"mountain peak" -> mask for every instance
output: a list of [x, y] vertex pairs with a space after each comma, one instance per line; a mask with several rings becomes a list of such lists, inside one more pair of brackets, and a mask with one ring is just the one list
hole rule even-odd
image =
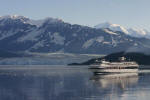
[[48, 17], [44, 19], [45, 21], [58, 22], [63, 22], [63, 20], [58, 18], [57, 18]]
[[109, 22], [104, 22], [106, 23], [102, 23], [95, 26], [96, 29], [108, 29], [112, 31], [113, 32], [119, 31], [124, 33], [133, 37], [141, 38], [142, 37], [150, 39], [150, 32], [146, 31], [148, 30], [137, 28], [131, 28], [127, 29], [124, 27], [118, 24], [113, 24]]
[[127, 30], [129, 31], [127, 32], [129, 32], [131, 36], [140, 38], [141, 37], [150, 38], [149, 35], [150, 37], [150, 32], [148, 32], [148, 31], [144, 29], [135, 28], [131, 28]]
[[102, 28], [103, 29], [107, 28], [113, 31], [120, 31], [125, 33], [128, 34], [128, 33], [127, 29], [122, 26], [118, 24], [113, 24], [109, 22], [105, 22], [100, 24], [99, 24], [94, 27], [97, 29]]
[[48, 23], [52, 23], [63, 22], [63, 20], [56, 18], [48, 17], [43, 19], [37, 20], [33, 20], [28, 18], [24, 16], [16, 15], [6, 15], [4, 16], [0, 16], [0, 20], [4, 20], [4, 21], [8, 19], [17, 20], [19, 20], [26, 24], [28, 24], [35, 25], [39, 27], [39, 26], [43, 25], [43, 23], [47, 22]]
[[6, 15], [4, 16], [0, 16], [0, 20], [5, 19], [9, 19], [7, 18], [14, 19], [30, 19], [24, 16], [14, 15]]
[[37, 20], [31, 20], [26, 23], [28, 23], [32, 25], [36, 25], [38, 27], [44, 24], [45, 23], [54, 23], [63, 22], [63, 20], [57, 18], [47, 17], [48, 18]]
[[113, 24], [110, 22], [106, 22], [99, 24], [94, 27], [97, 28], [109, 28], [110, 26], [113, 27], [123, 27], [121, 25], [117, 24]]
[[3, 22], [3, 24], [7, 23], [7, 21], [12, 20], [19, 21], [25, 24], [29, 22], [30, 20], [30, 19], [24, 16], [14, 15], [8, 15], [4, 16], [0, 16], [0, 21], [2, 21], [1, 26]]

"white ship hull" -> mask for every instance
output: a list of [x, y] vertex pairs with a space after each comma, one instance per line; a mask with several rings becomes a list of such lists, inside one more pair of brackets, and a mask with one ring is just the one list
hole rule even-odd
[[101, 69], [95, 68], [97, 69], [92, 68], [91, 70], [95, 73], [131, 73], [138, 72], [138, 69]]

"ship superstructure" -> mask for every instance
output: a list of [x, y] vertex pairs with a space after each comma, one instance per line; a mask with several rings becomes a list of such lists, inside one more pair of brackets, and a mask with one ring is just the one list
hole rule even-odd
[[125, 57], [121, 57], [119, 62], [109, 62], [104, 60], [104, 59], [99, 62], [101, 63], [96, 62], [98, 63], [90, 65], [90, 69], [91, 69], [95, 72], [137, 72], [138, 70], [139, 65], [135, 62], [133, 61], [126, 61], [126, 58]]

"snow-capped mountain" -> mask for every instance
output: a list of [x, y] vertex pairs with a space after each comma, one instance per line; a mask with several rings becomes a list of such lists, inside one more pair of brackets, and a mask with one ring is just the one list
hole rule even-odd
[[[149, 39], [145, 39], [132, 37], [121, 31], [114, 31], [108, 28], [102, 29], [98, 29], [90, 27], [67, 23], [59, 19], [52, 18], [48, 18], [41, 20], [34, 20], [34, 21], [28, 18], [21, 16], [3, 16], [5, 17], [0, 17], [0, 50], [4, 51], [19, 52], [44, 52], [48, 53], [55, 52], [76, 53], [93, 54], [106, 54], [114, 52], [125, 51], [125, 50], [130, 51], [134, 51], [136, 50], [141, 51], [145, 50], [149, 51], [150, 49], [150, 41]], [[119, 28], [124, 30], [122, 27]], [[118, 27], [120, 26], [115, 25]]]
[[107, 28], [113, 31], [120, 31], [125, 33], [128, 34], [128, 30], [122, 26], [117, 24], [113, 24], [109, 22], [104, 22], [106, 23], [102, 23], [95, 26], [95, 28], [99, 29], [100, 28]]
[[0, 16], [0, 20], [15, 19], [19, 19], [23, 21], [29, 20], [30, 19], [24, 16], [12, 15], [7, 15], [5, 16]]
[[130, 28], [129, 30], [128, 28], [128, 32], [131, 33], [129, 35], [131, 36], [140, 38], [143, 37], [150, 39], [150, 32], [148, 32], [148, 31], [144, 29]]
[[146, 38], [150, 39], [150, 32], [149, 32], [146, 30], [145, 29], [131, 28], [128, 29], [122, 26], [117, 24], [113, 24], [109, 22], [104, 22], [106, 23], [102, 23], [95, 26], [96, 29], [109, 29], [115, 32], [118, 31], [122, 32], [133, 37], [142, 38], [140, 37], [145, 38]]
[[8, 15], [4, 16], [0, 16], [0, 20], [2, 21], [6, 21], [11, 19], [12, 20], [16, 20], [20, 21], [25, 24], [29, 24], [33, 25], [40, 26], [46, 22], [49, 21], [47, 22], [54, 23], [59, 22], [63, 22], [61, 19], [48, 17], [44, 19], [38, 20], [29, 19], [28, 17], [15, 15]]

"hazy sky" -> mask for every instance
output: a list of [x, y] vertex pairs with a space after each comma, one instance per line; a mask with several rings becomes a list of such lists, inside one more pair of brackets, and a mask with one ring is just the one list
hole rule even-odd
[[108, 21], [112, 23], [120, 24], [127, 27], [138, 27], [145, 28], [150, 30], [150, 0], [0, 0], [0, 14], [1, 16], [6, 15], [10, 15], [14, 14], [26, 16], [33, 19], [41, 19], [45, 17], [49, 17], [60, 18], [64, 20], [65, 22], [69, 22], [75, 24], [79, 24], [84, 25], [93, 26], [100, 23]]

